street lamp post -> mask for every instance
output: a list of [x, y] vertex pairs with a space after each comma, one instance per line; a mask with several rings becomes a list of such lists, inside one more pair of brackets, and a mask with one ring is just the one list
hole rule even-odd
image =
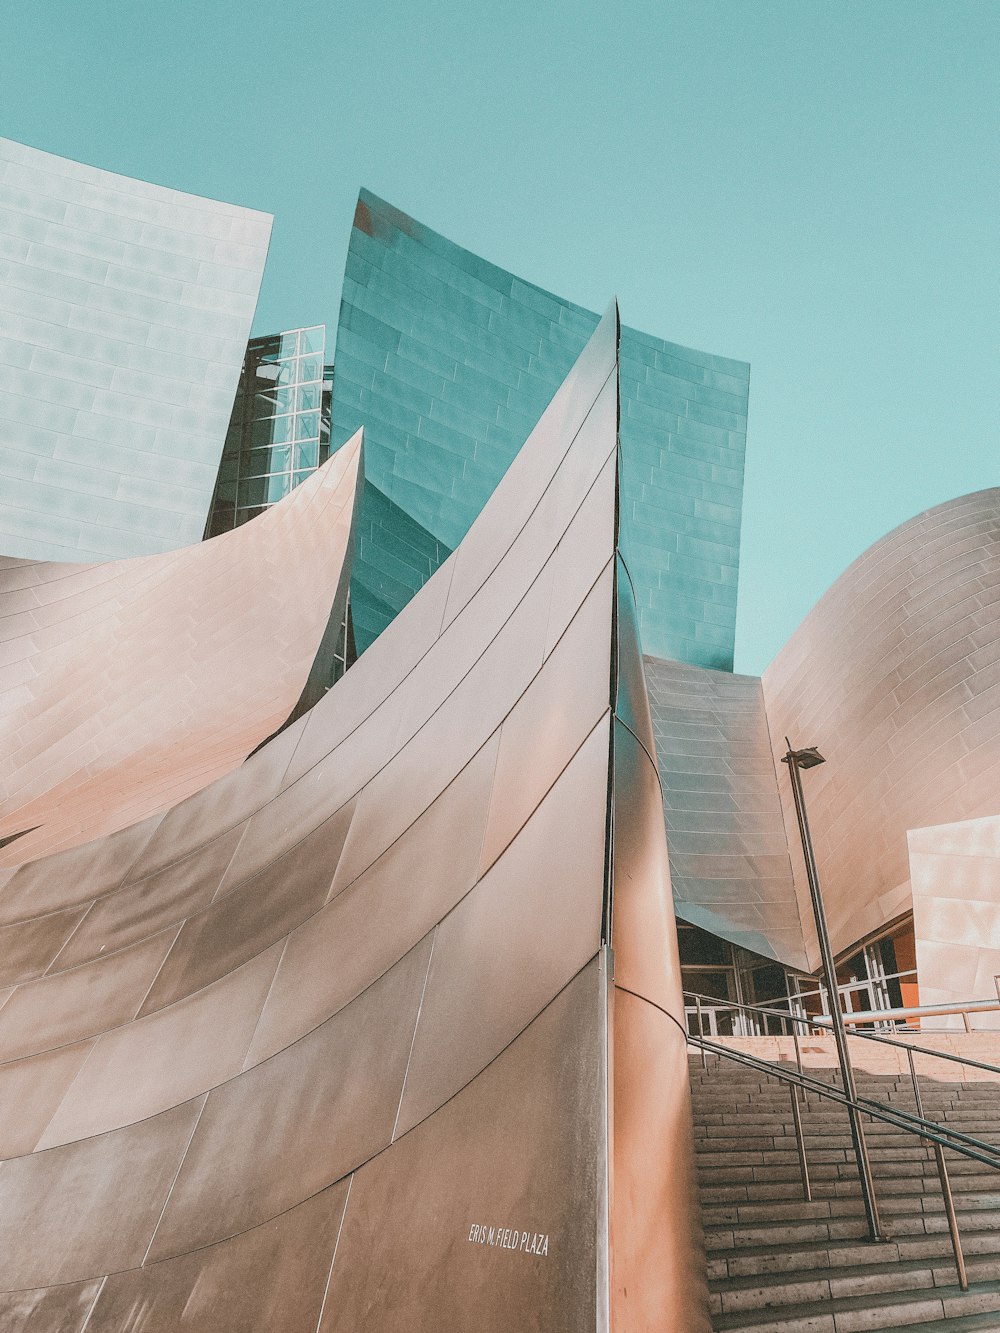
[[849, 1100], [848, 1113], [869, 1231], [872, 1240], [884, 1240], [878, 1211], [870, 1162], [860, 1113], [857, 1108], [857, 1093], [840, 1003], [833, 956], [806, 812], [800, 770], [812, 768], [826, 761], [815, 747], [793, 750], [786, 736], [787, 752], [781, 761], [788, 766], [816, 928], [824, 980], [830, 1000], [830, 1011], [844, 1091]]

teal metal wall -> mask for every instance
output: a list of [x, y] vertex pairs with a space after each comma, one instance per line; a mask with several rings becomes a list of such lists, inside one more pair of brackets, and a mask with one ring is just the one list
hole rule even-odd
[[[366, 480], [351, 596], [357, 648], [362, 652], [461, 540], [598, 323], [598, 316], [533, 286], [472, 254], [362, 190], [351, 235], [336, 344], [331, 443], [335, 450], [364, 424]], [[745, 363], [702, 353], [623, 327], [621, 333], [622, 530], [635, 583], [643, 650], [655, 656], [732, 670], [749, 371]]]

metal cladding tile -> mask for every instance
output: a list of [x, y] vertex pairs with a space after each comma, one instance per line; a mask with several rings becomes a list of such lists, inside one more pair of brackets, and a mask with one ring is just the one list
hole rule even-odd
[[328, 890], [352, 822], [356, 803], [348, 782], [322, 782], [318, 775], [308, 774], [295, 786], [280, 793], [251, 818], [235, 853], [226, 870], [217, 896], [220, 900], [253, 877], [266, 873], [278, 863], [287, 866], [289, 875], [303, 876], [311, 881], [321, 879], [326, 873]]
[[615, 982], [649, 1000], [683, 1023], [681, 980], [666, 843], [663, 831], [660, 789], [654, 765], [626, 726], [616, 717], [614, 727], [614, 801], [612, 945], [615, 951]]
[[481, 871], [487, 870], [524, 825], [599, 718], [609, 709], [609, 668], [611, 641], [613, 568], [610, 562], [537, 675], [515, 704], [502, 724], [490, 815], [482, 850]]
[[485, 1067], [538, 1013], [599, 948], [604, 885], [604, 856], [609, 726], [600, 721], [504, 854], [437, 929], [396, 1131], [397, 1137], [434, 1111]]
[[144, 1333], [247, 1333], [300, 1333], [315, 1329], [321, 1311], [331, 1264], [343, 1218], [350, 1182], [339, 1183], [269, 1222], [226, 1241], [158, 1263], [109, 1276], [87, 1326], [89, 1333], [118, 1333], [133, 1328]]
[[141, 1015], [149, 1014], [199, 990], [269, 948], [320, 908], [326, 899], [352, 810], [343, 809], [281, 857], [256, 874], [241, 881], [184, 923], [164, 964], [143, 1003]]
[[475, 884], [500, 735], [495, 734], [419, 818], [365, 871], [289, 937], [247, 1058], [248, 1068], [284, 1048], [338, 1011], [381, 975], [435, 926]]
[[541, 666], [551, 587], [551, 568], [547, 565], [487, 649], [433, 715], [375, 776], [359, 796], [356, 815], [334, 880], [333, 894], [369, 866], [443, 789], [498, 726]]
[[39, 976], [47, 970], [76, 928], [84, 915], [85, 908], [73, 908], [28, 919], [0, 928], [0, 986], [7, 986]]
[[239, 1073], [275, 973], [282, 948], [279, 944], [192, 996], [146, 1018], [129, 1023], [100, 1037], [36, 1146], [44, 1148], [120, 1128], [195, 1097]]
[[197, 857], [188, 857], [121, 888], [94, 903], [55, 960], [54, 970], [65, 970], [107, 952], [114, 952], [177, 923], [211, 903], [244, 830], [241, 825], [208, 844]]
[[57, 1329], [62, 1333], [83, 1333], [88, 1324], [88, 1317], [102, 1284], [103, 1278], [45, 1288], [0, 1293], [0, 1327], [15, 1333], [51, 1333]]
[[0, 1289], [33, 1288], [46, 1284], [73, 1282], [141, 1264], [202, 1107], [202, 1098], [115, 1133], [7, 1161], [3, 1166], [3, 1188], [0, 1192]]
[[153, 1262], [229, 1237], [271, 1218], [329, 1185], [390, 1143], [431, 948], [427, 938], [354, 1001], [310, 1034], [270, 1059], [211, 1092], [149, 1252]]
[[685, 1031], [653, 1005], [616, 986], [613, 1003], [613, 1118], [611, 1224], [613, 1281], [611, 1303], [614, 1327], [682, 1330], [686, 1333], [710, 1333], [709, 1305], [696, 1174]]
[[404, 1328], [429, 1333], [444, 1329], [476, 1329], [478, 1333], [506, 1333], [511, 1329], [545, 1328], [546, 1333], [597, 1333], [598, 1303], [600, 1180], [606, 1177], [606, 977], [595, 959], [484, 1072], [441, 1109], [355, 1173], [319, 1333], [355, 1333], [360, 1327], [381, 1333]]
[[16, 988], [0, 1010], [0, 1058], [9, 1060], [65, 1045], [118, 1026], [134, 1017], [164, 960], [177, 933], [175, 927], [119, 952], [66, 971], [34, 980]]
[[142, 854], [130, 868], [126, 883], [132, 883], [198, 852], [225, 832], [244, 825], [254, 813], [265, 806], [278, 792], [286, 769], [301, 737], [310, 713], [287, 728], [248, 758], [240, 767], [175, 806], [165, 814]]
[[118, 888], [152, 837], [162, 817], [158, 815], [102, 839], [40, 861], [0, 870], [0, 884], [7, 877], [0, 892], [0, 921], [9, 922], [30, 918], [66, 907], [87, 903]]
[[19, 1060], [0, 1063], [0, 1159], [16, 1157], [33, 1152], [40, 1137], [87, 1057], [94, 1043], [90, 1041], [83, 1041]]

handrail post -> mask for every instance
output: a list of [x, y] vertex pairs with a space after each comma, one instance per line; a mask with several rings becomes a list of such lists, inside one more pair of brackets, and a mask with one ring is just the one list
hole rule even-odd
[[811, 767], [824, 761], [816, 749], [793, 751], [786, 737], [788, 749], [782, 761], [788, 766], [813, 910], [824, 977], [830, 1000], [830, 1009], [844, 1092], [849, 1101], [848, 1112], [861, 1189], [871, 1240], [885, 1240], [880, 1221], [871, 1166], [860, 1113], [857, 1103], [857, 1093], [840, 1003], [835, 967], [805, 807], [799, 764]]
[[793, 1120], [796, 1137], [804, 1201], [812, 1203], [812, 1196], [799, 1102], [798, 1095], [799, 1090], [795, 1082], [789, 1082]]
[[[700, 1043], [704, 1041], [704, 1036], [702, 1016], [702, 1006], [700, 994], [695, 996], [698, 1031]], [[707, 1071], [708, 1067], [707, 1056], [704, 1045], [700, 1044], [701, 1059], [703, 1071]]]
[[[792, 1022], [794, 1045], [797, 1069], [800, 1078], [802, 1077], [803, 1071], [801, 1052], [798, 1029], [798, 1020]], [[802, 1091], [804, 1098], [804, 1090], [800, 1088], [796, 1091]]]
[[[969, 1284], [953, 1197], [942, 1145], [935, 1141], [933, 1145], [936, 1162], [960, 1286], [963, 1291], [968, 1290]], [[912, 1050], [908, 1048], [907, 1054], [917, 1114], [922, 1120], [923, 1116], [922, 1098], [920, 1093]]]

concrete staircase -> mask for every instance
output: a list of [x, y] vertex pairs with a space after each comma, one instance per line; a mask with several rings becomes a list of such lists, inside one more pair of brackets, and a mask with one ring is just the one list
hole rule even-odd
[[[813, 1195], [811, 1204], [803, 1200], [789, 1086], [712, 1055], [707, 1072], [693, 1055], [691, 1069], [696, 1148], [715, 1333], [854, 1333], [861, 1330], [1000, 1331], [1000, 1172], [950, 1152], [946, 1153], [970, 1281], [967, 1293], [959, 1288], [933, 1152], [911, 1135], [876, 1121], [865, 1121], [883, 1226], [891, 1237], [886, 1243], [869, 1242], [845, 1110], [813, 1094], [806, 1094], [802, 1114]], [[967, 1067], [922, 1059], [918, 1066], [925, 1116], [1000, 1145], [1000, 1084]], [[914, 1110], [912, 1088], [904, 1057], [875, 1048], [856, 1057], [859, 1094]], [[834, 1055], [829, 1041], [809, 1041], [805, 1054], [810, 1074], [834, 1083]], [[736, 1039], [728, 1043], [770, 1060], [791, 1058], [790, 1039]], [[1000, 1041], [975, 1032], [965, 1039], [966, 1057], [1000, 1062]], [[939, 1043], [951, 1050], [962, 1050], [962, 1034], [950, 1034]]]

